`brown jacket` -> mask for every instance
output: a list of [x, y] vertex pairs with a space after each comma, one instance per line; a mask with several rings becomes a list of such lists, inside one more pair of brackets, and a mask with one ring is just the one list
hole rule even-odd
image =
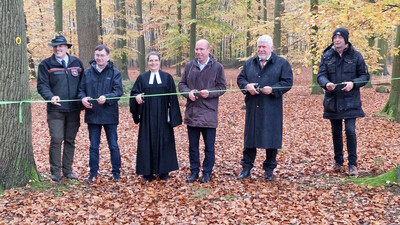
[[[207, 64], [201, 72], [200, 69], [197, 58], [189, 62], [185, 66], [184, 73], [180, 82], [179, 83], [179, 91], [184, 92], [183, 96], [187, 98], [184, 122], [187, 125], [193, 127], [217, 128], [218, 124], [218, 98], [225, 93], [226, 87], [226, 80], [223, 66], [210, 55], [210, 58]], [[209, 94], [208, 98], [204, 99], [199, 96], [196, 101], [191, 101], [188, 96], [188, 92], [195, 89], [198, 90], [208, 90]]]

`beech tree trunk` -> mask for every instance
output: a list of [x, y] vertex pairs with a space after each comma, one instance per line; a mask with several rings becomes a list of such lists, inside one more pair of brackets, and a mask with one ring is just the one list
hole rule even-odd
[[116, 32], [119, 37], [116, 41], [116, 47], [119, 53], [118, 55], [117, 53], [116, 64], [117, 68], [120, 70], [121, 74], [123, 80], [129, 80], [128, 72], [127, 51], [126, 47], [127, 43], [126, 38], [126, 17], [125, 0], [116, 0], [115, 3], [115, 9], [117, 13], [118, 11], [118, 15], [116, 18]]
[[144, 73], [145, 71], [145, 43], [143, 29], [142, 7], [142, 0], [137, 0], [137, 28], [140, 34], [137, 41], [138, 41], [138, 62], [140, 70], [140, 73]]
[[[398, 54], [394, 56], [392, 71], [392, 78], [390, 94], [388, 100], [381, 113], [387, 114], [390, 118], [393, 118], [396, 122], [400, 123], [400, 69], [400, 55]], [[397, 25], [396, 39], [395, 42], [394, 47], [400, 47], [400, 25]]]
[[[177, 59], [176, 70], [176, 74], [177, 76], [181, 76], [182, 52], [182, 44], [180, 43], [178, 48]], [[178, 0], [178, 7], [177, 5], [178, 14], [177, 12], [178, 31], [181, 36], [182, 32], [182, 0]]]
[[[318, 85], [317, 78], [317, 72], [315, 68], [313, 67], [317, 66], [315, 60], [318, 56], [317, 55], [316, 47], [317, 48], [316, 44], [317, 42], [316, 38], [317, 38], [318, 27], [319, 26], [315, 25], [311, 27], [311, 48], [312, 60], [311, 64], [312, 72], [312, 83], [311, 94], [323, 94], [323, 92], [322, 88]], [[318, 0], [310, 0], [310, 8], [312, 15], [313, 18], [316, 18], [318, 15]]]
[[274, 38], [273, 36], [274, 52], [278, 55], [282, 54], [281, 53], [281, 25], [282, 7], [282, 0], [275, 0], [274, 19]]
[[79, 57], [83, 63], [84, 67], [88, 67], [90, 60], [94, 59], [94, 50], [98, 43], [98, 20], [97, 15], [96, 0], [76, 0], [76, 11], [77, 29], [79, 49]]
[[1, 20], [0, 27], [0, 44], [1, 48], [7, 50], [0, 53], [0, 64], [2, 69], [0, 71], [0, 139], [0, 189], [8, 189], [14, 187], [25, 185], [30, 180], [39, 180], [33, 155], [32, 138], [31, 115], [30, 104], [26, 103], [22, 104], [22, 115], [23, 123], [19, 123], [19, 104], [4, 104], [4, 101], [18, 101], [30, 99], [29, 84], [26, 37], [25, 24], [22, 0], [0, 0], [0, 16]]
[[55, 29], [56, 33], [62, 33], [63, 31], [63, 5], [62, 0], [54, 0], [54, 6], [55, 24]]
[[[195, 53], [196, 35], [196, 22], [192, 22], [190, 26], [190, 53], [189, 51], [190, 60], [194, 58], [195, 57]], [[197, 1], [195, 0], [191, 0], [191, 20], [196, 20], [196, 15]]]

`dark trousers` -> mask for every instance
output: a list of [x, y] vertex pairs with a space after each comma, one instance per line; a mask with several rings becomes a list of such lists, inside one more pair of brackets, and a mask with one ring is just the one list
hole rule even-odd
[[117, 124], [106, 124], [102, 125], [96, 124], [88, 124], [89, 135], [90, 143], [90, 155], [89, 159], [90, 173], [93, 175], [97, 176], [98, 171], [99, 167], [99, 150], [101, 134], [102, 127], [104, 127], [110, 152], [112, 168], [112, 173], [118, 175], [120, 174], [121, 160], [119, 147], [117, 142], [118, 138], [117, 133]]
[[[357, 142], [355, 128], [356, 118], [350, 119], [344, 119], [345, 125], [345, 131], [347, 143], [348, 157], [348, 166], [352, 165], [357, 166]], [[339, 120], [331, 120], [332, 134], [334, 149], [334, 158], [336, 163], [343, 165], [344, 161], [343, 156], [343, 134], [342, 136], [343, 124], [341, 119]]]
[[[47, 119], [50, 135], [49, 159], [50, 165], [51, 175], [61, 175], [61, 168], [64, 175], [67, 175], [72, 172], [72, 167], [74, 155], [75, 147], [75, 140], [80, 124], [80, 111], [66, 112], [47, 112]], [[61, 147], [63, 143], [63, 147], [62, 160], [61, 159]]]
[[205, 148], [205, 155], [203, 163], [203, 173], [211, 174], [214, 166], [215, 160], [215, 146], [216, 128], [208, 128], [192, 127], [188, 126], [189, 147], [189, 151], [190, 167], [191, 173], [199, 173], [200, 164], [199, 151], [199, 146], [200, 132], [202, 135], [204, 140]]
[[[256, 148], [244, 148], [243, 155], [241, 162], [243, 169], [251, 169], [253, 168], [253, 164], [255, 160], [256, 156]], [[265, 149], [266, 151], [266, 158], [264, 162], [263, 163], [263, 168], [265, 171], [269, 170], [273, 170], [276, 168], [277, 164], [276, 158], [277, 154], [277, 149]]]

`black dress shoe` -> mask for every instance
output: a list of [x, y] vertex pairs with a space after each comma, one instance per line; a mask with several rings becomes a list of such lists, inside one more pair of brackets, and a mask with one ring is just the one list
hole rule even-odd
[[243, 169], [237, 179], [240, 180], [247, 178], [249, 178], [251, 176], [250, 169]]
[[186, 183], [191, 183], [197, 180], [199, 176], [199, 174], [197, 173], [191, 173], [190, 177], [186, 179]]
[[159, 178], [160, 180], [164, 180], [165, 181], [169, 179], [169, 173], [162, 173], [164, 174], [159, 174]]
[[120, 179], [120, 174], [118, 173], [114, 173], [113, 176], [113, 180], [114, 182], [118, 182]]
[[90, 183], [94, 182], [97, 177], [97, 174], [89, 174], [91, 175], [87, 178], [86, 182]]
[[203, 173], [203, 175], [201, 179], [200, 183], [206, 183], [210, 181], [211, 179], [211, 174], [209, 173]]
[[153, 181], [154, 177], [153, 175], [145, 175], [144, 174], [143, 179], [145, 182], [149, 182]]
[[272, 181], [273, 179], [273, 170], [266, 170], [265, 173], [265, 179], [268, 181]]
[[60, 175], [56, 174], [55, 174], [51, 176], [51, 179], [56, 182], [60, 182], [62, 178]]
[[68, 174], [63, 176], [69, 179], [76, 180], [78, 180], [78, 178], [75, 174], [71, 173]]

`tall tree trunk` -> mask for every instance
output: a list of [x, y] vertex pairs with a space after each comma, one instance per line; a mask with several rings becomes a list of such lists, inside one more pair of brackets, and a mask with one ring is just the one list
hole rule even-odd
[[63, 5], [62, 0], [54, 0], [54, 6], [55, 24], [55, 29], [56, 33], [62, 33], [63, 31]]
[[[29, 77], [32, 78], [36, 77], [35, 66], [33, 58], [33, 53], [28, 49], [27, 48], [27, 52], [29, 71]], [[24, 13], [25, 30], [26, 32], [28, 28], [27, 26], [26, 13]], [[30, 42], [30, 40], [28, 36], [27, 36], [26, 40], [27, 46]]]
[[[178, 0], [178, 4], [177, 8], [178, 12], [177, 16], [178, 22], [178, 31], [181, 39], [182, 31], [182, 0]], [[181, 70], [182, 52], [182, 45], [180, 41], [179, 43], [177, 59], [176, 70], [176, 74], [177, 76], [181, 76]]]
[[[195, 57], [195, 53], [196, 35], [196, 22], [192, 22], [190, 28], [190, 52], [189, 56], [191, 60], [192, 59]], [[194, 21], [196, 20], [196, 12], [197, 4], [196, 0], [191, 0], [191, 20]]]
[[267, 21], [267, 1], [265, 0], [263, 0], [263, 20], [266, 21]]
[[389, 73], [387, 69], [387, 56], [388, 44], [385, 38], [379, 38], [378, 41], [378, 46], [379, 50], [380, 58], [378, 61], [378, 62], [382, 67], [381, 71], [380, 69], [379, 71], [379, 75], [383, 74], [384, 75], [388, 75]]
[[[400, 123], [400, 69], [400, 55], [398, 54], [394, 56], [394, 58], [392, 70], [392, 79], [394, 79], [391, 83], [391, 89], [390, 94], [388, 100], [381, 113], [387, 114], [390, 118], [393, 118], [396, 122]], [[400, 25], [397, 25], [396, 39], [395, 42], [394, 47], [400, 47]]]
[[282, 54], [281, 53], [281, 25], [282, 7], [282, 0], [275, 0], [274, 19], [274, 35], [273, 39], [274, 47], [274, 52], [278, 55]]
[[[246, 37], [246, 57], [250, 57], [253, 54], [251, 46], [251, 41], [250, 24], [247, 28]], [[249, 21], [251, 21], [250, 13], [251, 11], [251, 0], [248, 0], [247, 3], [247, 16]]]
[[[155, 28], [151, 27], [149, 33], [149, 34], [150, 49], [149, 50], [151, 51], [155, 51], [155, 43], [154, 45], [155, 39], [154, 29]], [[153, 6], [153, 2], [150, 1], [149, 4], [149, 10], [152, 11]], [[151, 21], [154, 19], [150, 18], [150, 22]], [[168, 27], [168, 24], [167, 25]]]
[[140, 69], [140, 73], [144, 73], [145, 71], [145, 45], [143, 29], [142, 7], [142, 0], [138, 0], [136, 1], [137, 5], [137, 28], [139, 32], [138, 43], [138, 62]]
[[97, 15], [96, 0], [76, 0], [76, 11], [77, 29], [79, 49], [79, 57], [83, 63], [86, 68], [89, 64], [89, 61], [94, 58], [94, 50], [98, 43], [98, 32]]
[[[2, 81], [2, 85], [0, 89], [0, 125], [1, 129], [0, 136], [0, 189], [8, 189], [14, 187], [25, 185], [29, 180], [39, 180], [33, 155], [32, 138], [31, 115], [30, 104], [22, 104], [22, 113], [23, 123], [19, 123], [18, 115], [19, 113], [19, 104], [1, 104], [1, 101], [20, 101], [30, 98], [28, 72], [27, 49], [23, 1], [21, 0], [2, 0], [0, 3], [0, 13], [2, 21], [0, 24], [0, 46], [5, 49], [0, 56], [0, 64], [2, 68], [0, 71], [0, 81]], [[20, 41], [16, 41], [16, 37], [20, 37]]]
[[102, 5], [101, 0], [99, 0], [99, 5], [98, 9], [99, 8], [98, 12], [99, 16], [98, 14], [99, 20], [98, 18], [99, 23], [98, 21], [99, 25], [99, 41], [102, 45], [103, 43], [103, 30], [102, 25], [103, 21], [102, 14]]
[[[323, 94], [323, 92], [322, 88], [318, 85], [317, 78], [317, 72], [315, 68], [313, 67], [316, 67], [317, 52], [316, 48], [317, 38], [318, 27], [319, 26], [315, 25], [311, 27], [311, 50], [312, 60], [311, 64], [312, 72], [312, 83], [311, 94]], [[318, 13], [318, 0], [310, 0], [310, 8], [312, 15], [313, 20], [317, 17]]]
[[116, 59], [116, 64], [121, 73], [122, 79], [125, 80], [129, 80], [127, 62], [126, 38], [126, 17], [125, 0], [116, 0], [115, 3], [115, 9], [117, 13], [118, 11], [118, 15], [116, 19], [116, 32], [119, 37], [116, 41], [117, 42], [116, 47], [118, 48], [118, 52], [120, 52], [120, 53]]

